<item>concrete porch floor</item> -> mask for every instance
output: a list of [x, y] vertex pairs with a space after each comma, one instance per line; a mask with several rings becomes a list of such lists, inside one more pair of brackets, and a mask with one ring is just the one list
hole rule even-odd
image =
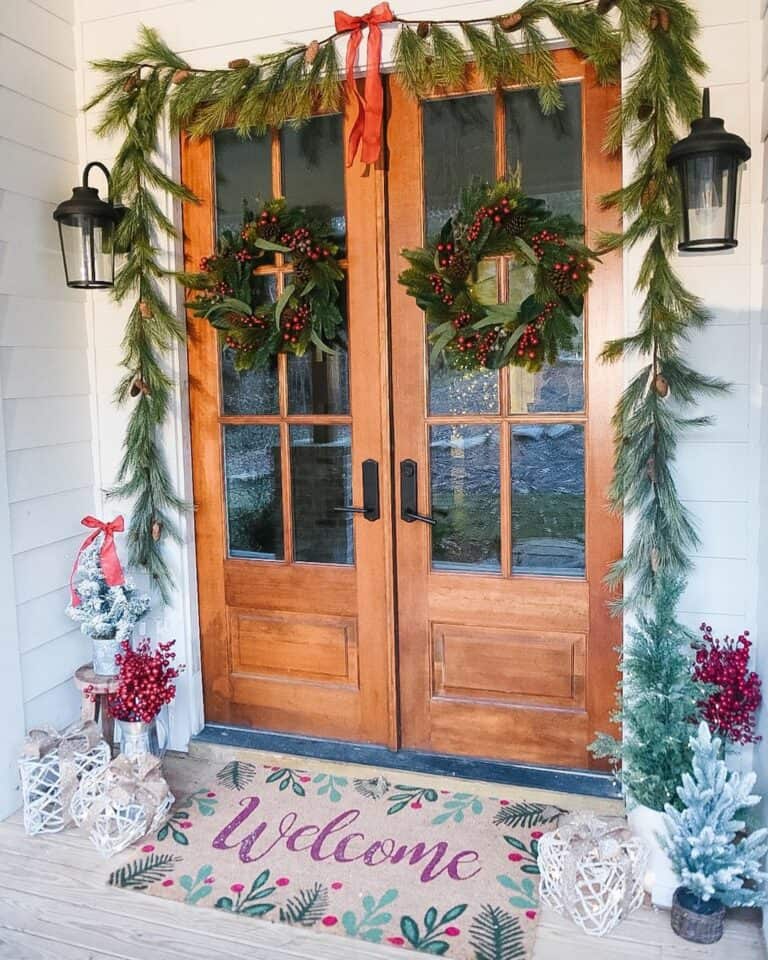
[[[82, 833], [73, 829], [47, 837], [26, 838], [19, 813], [0, 825], [0, 959], [9, 960], [226, 960], [389, 960], [398, 955], [392, 947], [377, 947], [341, 937], [300, 930], [281, 924], [251, 920], [109, 888], [105, 883], [109, 868]], [[761, 960], [767, 956], [757, 916], [729, 916], [723, 941], [710, 947], [687, 944], [672, 933], [667, 912], [643, 908], [618, 926], [612, 934], [601, 939], [589, 937], [547, 908], [543, 910], [532, 960], [699, 960]], [[619, 813], [620, 806], [614, 801], [473, 783], [473, 792], [489, 795], [546, 800], [571, 809], [587, 808], [606, 813]], [[199, 745], [189, 757], [179, 755], [166, 757], [166, 773], [177, 796], [195, 779], [202, 760], [219, 758], [221, 748]], [[294, 758], [294, 765], [307, 769], [344, 770], [360, 776], [365, 768]], [[282, 759], [271, 754], [226, 750], [226, 760], [238, 755], [264, 764]], [[409, 774], [411, 782], [460, 788], [461, 781]]]

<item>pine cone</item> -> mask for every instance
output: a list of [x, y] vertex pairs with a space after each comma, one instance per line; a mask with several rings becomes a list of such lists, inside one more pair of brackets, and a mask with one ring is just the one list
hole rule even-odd
[[598, 0], [597, 9], [596, 7], [598, 15], [604, 15], [611, 11], [618, 4], [618, 0]]
[[639, 106], [637, 112], [637, 119], [642, 122], [649, 120], [653, 113], [653, 105], [648, 101], [643, 101]]
[[559, 271], [553, 271], [550, 275], [550, 280], [555, 290], [561, 295], [565, 295], [571, 292], [572, 288], [572, 279], [567, 271], [557, 272]]
[[228, 69], [233, 70], [245, 69], [251, 65], [250, 60], [243, 58], [237, 58], [232, 60], [228, 64]]
[[257, 221], [257, 227], [256, 232], [258, 236], [272, 242], [276, 242], [279, 240], [281, 233], [281, 229], [279, 223], [274, 223], [268, 222], [264, 223]]
[[172, 77], [172, 82], [174, 85], [178, 85], [182, 83], [191, 76], [191, 71], [187, 69], [180, 69], [175, 71]]
[[297, 290], [302, 290], [310, 280], [312, 275], [312, 264], [310, 260], [306, 258], [302, 258], [295, 261], [293, 269], [294, 280]]
[[500, 17], [496, 20], [498, 24], [504, 32], [511, 32], [521, 27], [523, 19], [521, 12], [513, 12], [513, 13]]
[[304, 62], [309, 65], [315, 61], [320, 49], [320, 45], [317, 40], [313, 40], [308, 45], [304, 54]]
[[504, 227], [507, 232], [512, 236], [520, 236], [525, 230], [528, 224], [528, 221], [526, 217], [520, 214], [515, 214], [513, 213], [505, 220]]
[[425, 39], [428, 35], [430, 30], [430, 26], [429, 22], [423, 21], [418, 24], [417, 31], [418, 36], [422, 39]]
[[472, 261], [468, 251], [460, 250], [450, 257], [448, 265], [444, 269], [445, 276], [453, 283], [461, 283], [466, 280], [472, 265]]

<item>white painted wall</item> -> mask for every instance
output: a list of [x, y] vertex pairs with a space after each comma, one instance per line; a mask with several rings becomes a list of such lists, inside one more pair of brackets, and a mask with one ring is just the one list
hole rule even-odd
[[0, 336], [0, 706], [0, 818], [17, 804], [16, 778], [12, 768], [25, 728], [42, 723], [62, 725], [78, 716], [78, 697], [71, 679], [73, 670], [88, 659], [88, 645], [63, 614], [70, 563], [78, 541], [80, 517], [94, 509], [94, 482], [85, 298], [65, 287], [52, 210], [78, 180], [78, 154], [74, 20], [74, 0], [4, 0], [0, 6]]

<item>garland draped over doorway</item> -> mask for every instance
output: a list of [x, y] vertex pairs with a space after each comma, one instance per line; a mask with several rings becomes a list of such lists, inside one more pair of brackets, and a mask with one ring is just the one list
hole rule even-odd
[[[665, 160], [678, 130], [699, 115], [700, 95], [696, 80], [707, 70], [695, 46], [698, 20], [685, 0], [531, 0], [513, 12], [482, 20], [413, 21], [381, 15], [382, 3], [364, 17], [338, 18], [335, 34], [258, 58], [233, 60], [226, 69], [199, 70], [171, 51], [154, 30], [142, 28], [137, 45], [121, 59], [97, 61], [92, 65], [108, 78], [86, 108], [105, 108], [96, 133], [124, 138], [112, 168], [113, 197], [129, 207], [118, 233], [119, 248], [128, 250], [113, 289], [117, 302], [133, 301], [124, 337], [123, 376], [115, 395], [119, 405], [133, 403], [114, 495], [134, 499], [128, 537], [131, 562], [146, 569], [165, 600], [173, 587], [161, 545], [164, 537], [180, 537], [174, 514], [184, 508], [173, 487], [157, 436], [168, 415], [172, 385], [163, 367], [163, 353], [185, 334], [158, 281], [174, 274], [162, 266], [158, 243], [177, 234], [155, 198], [158, 191], [178, 200], [195, 201], [192, 193], [164, 173], [157, 152], [159, 131], [168, 114], [172, 129], [203, 137], [231, 122], [242, 136], [309, 117], [314, 109], [337, 110], [353, 92], [354, 49], [347, 59], [347, 84], [342, 83], [336, 41], [343, 34], [356, 49], [366, 28], [369, 32], [369, 69], [361, 114], [373, 106], [375, 128], [379, 77], [375, 33], [383, 22], [396, 25], [394, 74], [412, 96], [462, 82], [470, 58], [488, 87], [521, 83], [537, 87], [542, 110], [550, 113], [561, 106], [557, 72], [542, 28], [548, 23], [593, 65], [600, 84], [618, 80], [623, 52], [637, 56], [638, 65], [626, 83], [621, 102], [607, 129], [604, 149], [617, 152], [626, 143], [638, 160], [632, 181], [602, 201], [624, 216], [624, 231], [597, 238], [601, 252], [647, 244], [636, 286], [644, 298], [636, 333], [606, 344], [602, 355], [606, 362], [637, 355], [643, 363], [625, 390], [615, 412], [616, 460], [610, 499], [613, 509], [632, 511], [637, 521], [623, 556], [609, 573], [612, 584], [629, 581], [623, 603], [640, 608], [652, 597], [658, 576], [684, 576], [698, 539], [692, 518], [679, 497], [672, 474], [677, 445], [684, 431], [707, 420], [686, 415], [703, 396], [726, 389], [724, 382], [698, 374], [683, 359], [687, 336], [709, 320], [702, 303], [683, 286], [669, 262], [676, 248], [679, 214], [678, 185]], [[362, 116], [363, 160], [373, 158], [371, 118]]]

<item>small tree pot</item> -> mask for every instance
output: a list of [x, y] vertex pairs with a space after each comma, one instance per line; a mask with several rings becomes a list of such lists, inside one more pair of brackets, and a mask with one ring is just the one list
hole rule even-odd
[[674, 932], [682, 938], [694, 943], [709, 944], [719, 941], [723, 935], [725, 915], [725, 906], [716, 898], [705, 901], [693, 893], [686, 887], [680, 886], [675, 890], [671, 913], [671, 925]]

